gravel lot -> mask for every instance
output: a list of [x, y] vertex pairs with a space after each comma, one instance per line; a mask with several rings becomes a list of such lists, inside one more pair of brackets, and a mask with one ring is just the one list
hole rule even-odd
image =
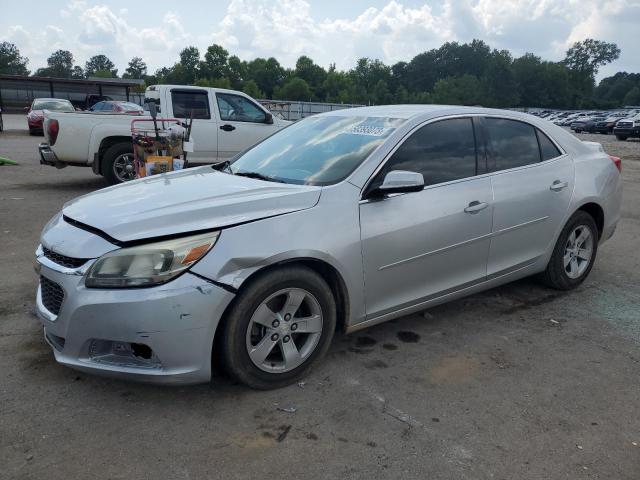
[[[39, 479], [101, 478], [120, 479], [266, 478], [286, 475], [291, 478], [566, 479], [587, 478], [630, 480], [640, 479], [640, 248], [640, 141], [617, 142], [613, 136], [583, 135], [579, 138], [603, 142], [608, 152], [622, 157], [625, 186], [623, 219], [614, 238], [602, 247], [591, 277], [577, 291], [561, 293], [543, 288], [532, 280], [522, 281], [348, 336], [338, 335], [325, 362], [302, 384], [271, 392], [254, 392], [219, 378], [213, 384], [186, 388], [161, 388], [91, 377], [57, 365], [33, 313], [36, 281], [31, 263], [41, 227], [69, 199], [105, 186], [101, 178], [82, 168], [55, 169], [39, 166], [36, 146], [42, 137], [28, 137], [24, 116], [5, 116], [6, 131], [0, 134], [0, 154], [18, 161], [20, 166], [0, 166], [0, 233], [3, 254], [0, 259], [0, 478]], [[277, 407], [296, 407], [292, 414]]]

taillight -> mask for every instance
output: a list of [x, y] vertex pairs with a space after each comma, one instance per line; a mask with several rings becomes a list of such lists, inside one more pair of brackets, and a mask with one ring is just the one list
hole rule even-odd
[[617, 169], [621, 172], [621, 159], [622, 158], [611, 155], [609, 155], [610, 158], [615, 165]]
[[47, 124], [47, 132], [49, 139], [49, 143], [52, 147], [56, 142], [58, 133], [59, 133], [59, 125], [58, 121], [54, 119], [50, 119]]

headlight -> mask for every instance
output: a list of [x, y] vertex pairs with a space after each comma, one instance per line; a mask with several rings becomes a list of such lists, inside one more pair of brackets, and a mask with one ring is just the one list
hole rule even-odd
[[86, 276], [85, 285], [90, 288], [120, 288], [153, 286], [167, 282], [187, 269], [205, 255], [213, 247], [219, 235], [219, 231], [205, 234], [181, 238], [112, 251], [102, 256], [91, 266]]

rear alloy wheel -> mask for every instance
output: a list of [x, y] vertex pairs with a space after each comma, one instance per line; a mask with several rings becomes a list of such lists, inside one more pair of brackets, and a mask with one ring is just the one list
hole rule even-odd
[[598, 231], [594, 220], [589, 214], [583, 211], [578, 211], [569, 220], [559, 237], [546, 270], [542, 276], [543, 281], [552, 288], [563, 290], [573, 289], [583, 282], [590, 272], [596, 257], [598, 242]]
[[306, 374], [309, 370], [329, 349], [336, 322], [336, 306], [331, 290], [323, 279], [312, 270], [298, 265], [270, 271], [253, 280], [245, 287], [234, 301], [234, 305], [225, 320], [220, 345], [225, 369], [232, 377], [253, 388], [260, 389], [278, 388], [294, 382]]
[[109, 184], [113, 185], [132, 180], [136, 177], [132, 150], [132, 146], [126, 143], [118, 143], [108, 148], [103, 155], [101, 167], [102, 174]]

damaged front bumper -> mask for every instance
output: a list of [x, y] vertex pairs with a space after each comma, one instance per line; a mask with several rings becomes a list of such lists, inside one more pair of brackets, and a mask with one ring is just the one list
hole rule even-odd
[[36, 311], [44, 326], [45, 338], [52, 348], [57, 361], [67, 366], [91, 373], [144, 382], [168, 384], [189, 384], [209, 381], [211, 376], [211, 358], [214, 335], [220, 319], [235, 294], [187, 272], [167, 284], [149, 288], [107, 290], [85, 288], [83, 273], [89, 265], [77, 270], [60, 267], [47, 258], [39, 255], [37, 267], [41, 279], [37, 294]]

